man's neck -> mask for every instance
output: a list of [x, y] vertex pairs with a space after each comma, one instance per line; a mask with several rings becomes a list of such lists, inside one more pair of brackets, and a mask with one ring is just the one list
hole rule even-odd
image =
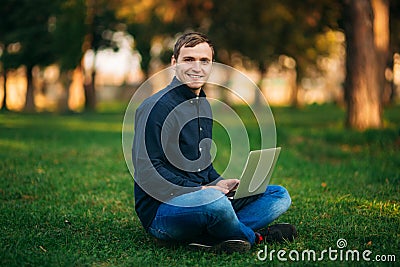
[[201, 89], [201, 88], [196, 89], [192, 88], [190, 88], [192, 92], [198, 96], [199, 96]]

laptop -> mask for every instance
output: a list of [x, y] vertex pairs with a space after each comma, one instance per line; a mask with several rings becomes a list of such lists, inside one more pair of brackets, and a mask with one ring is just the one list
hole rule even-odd
[[270, 180], [278, 158], [280, 153], [281, 147], [274, 148], [250, 151], [247, 160], [246, 164], [240, 178], [239, 177], [240, 182], [238, 186], [230, 191], [227, 195], [229, 199], [238, 199], [255, 195], [260, 194], [265, 192]]

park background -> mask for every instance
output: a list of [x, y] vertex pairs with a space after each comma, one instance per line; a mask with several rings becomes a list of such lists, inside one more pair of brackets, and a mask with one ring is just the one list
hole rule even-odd
[[[212, 255], [191, 251], [184, 247], [167, 248], [159, 247], [144, 233], [134, 212], [133, 193], [133, 180], [124, 162], [121, 145], [122, 122], [126, 106], [142, 82], [168, 65], [176, 38], [185, 31], [198, 30], [208, 34], [216, 45], [216, 60], [241, 71], [257, 84], [272, 108], [277, 129], [277, 143], [284, 148], [274, 178], [275, 182], [286, 186], [292, 194], [293, 204], [288, 213], [280, 219], [298, 225], [300, 236], [294, 243], [272, 244], [269, 249], [321, 251], [330, 247], [335, 248], [337, 239], [346, 239], [348, 249], [371, 250], [394, 265], [393, 256], [399, 262], [400, 242], [399, 188], [400, 184], [400, 2], [385, 0], [228, 1], [140, 0], [65, 0], [45, 1], [3, 0], [0, 9], [0, 56], [2, 76], [0, 86], [0, 156], [1, 238], [0, 262], [5, 266], [116, 265], [130, 266], [143, 265], [248, 265], [267, 264], [257, 259], [258, 246], [244, 255]], [[244, 118], [252, 117], [237, 99], [224, 99]], [[217, 128], [214, 137], [223, 144], [227, 136]], [[257, 136], [257, 130], [250, 121], [246, 121], [250, 135]], [[231, 77], [231, 84], [240, 84], [240, 80]], [[309, 260], [296, 262], [300, 265], [314, 262]], [[352, 264], [379, 264], [351, 261]], [[222, 168], [221, 162], [215, 162], [216, 168]], [[325, 258], [324, 263], [336, 265]]]

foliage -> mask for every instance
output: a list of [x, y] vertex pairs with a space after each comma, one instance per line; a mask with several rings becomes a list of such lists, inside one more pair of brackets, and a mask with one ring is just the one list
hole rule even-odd
[[2, 19], [0, 30], [1, 59], [3, 66], [3, 72], [24, 65], [27, 69], [28, 84], [26, 107], [33, 110], [33, 103], [32, 67], [37, 66], [45, 66], [55, 63], [59, 64], [64, 73], [80, 66], [83, 54], [88, 49], [98, 50], [110, 47], [117, 49], [115, 43], [108, 33], [118, 30], [118, 22], [115, 17], [114, 1], [70, 0], [40, 0], [36, 1], [22, 0], [4, 0], [1, 5], [0, 12]]
[[[109, 112], [105, 106], [103, 113], [62, 116], [47, 114], [26, 115], [9, 113], [0, 114], [0, 207], [0, 264], [4, 266], [94, 266], [219, 266], [284, 265], [275, 258], [274, 263], [257, 261], [257, 252], [265, 247], [257, 246], [245, 254], [217, 255], [188, 250], [186, 246], [160, 247], [144, 232], [134, 211], [133, 194], [133, 181], [125, 165], [121, 149], [121, 125], [124, 107], [117, 108], [113, 106], [113, 112]], [[277, 127], [278, 143], [283, 149], [272, 181], [287, 187], [292, 197], [292, 208], [278, 220], [294, 223], [299, 229], [299, 237], [294, 243], [268, 244], [268, 251], [283, 249], [287, 251], [312, 249], [320, 252], [331, 247], [336, 250], [336, 241], [340, 238], [347, 239], [348, 249], [371, 250], [373, 255], [399, 255], [400, 181], [398, 166], [400, 162], [398, 136], [399, 107], [388, 108], [385, 114], [387, 128], [382, 131], [355, 132], [343, 129], [342, 123], [343, 111], [335, 106], [311, 106], [303, 109], [279, 108], [273, 109]], [[378, 262], [337, 262], [323, 262], [332, 266], [343, 265], [378, 266]], [[321, 265], [317, 262], [297, 262], [298, 265]], [[217, 131], [215, 138], [226, 138]]]
[[58, 63], [63, 71], [72, 70], [78, 66], [79, 66], [83, 55], [82, 47], [87, 29], [85, 26], [86, 10], [84, 0], [69, 0], [67, 1], [60, 1], [58, 11], [54, 17], [54, 25], [55, 29], [54, 34], [54, 43], [52, 47], [56, 54]]
[[[179, 1], [143, 0], [139, 1], [127, 0], [121, 0], [117, 13], [118, 17], [123, 18], [129, 26], [129, 32], [136, 38], [137, 48], [143, 57], [143, 69], [147, 71], [151, 57], [150, 53], [151, 43], [155, 36], [174, 37], [176, 33], [188, 30], [198, 30], [209, 34], [212, 40], [217, 44], [217, 49], [222, 53], [217, 53], [218, 60], [224, 63], [230, 64], [230, 56], [235, 53], [239, 53], [257, 63], [262, 72], [270, 62], [282, 54], [295, 58], [297, 63], [298, 78], [303, 77], [310, 66], [317, 67], [316, 62], [320, 56], [329, 52], [329, 43], [325, 46], [320, 43], [321, 36], [331, 30], [343, 31], [343, 16], [344, 1], [316, 0], [295, 1], [291, 0], [271, 1], [253, 0], [245, 1], [235, 0]], [[397, 3], [392, 3], [391, 10], [391, 29], [394, 48], [398, 38], [396, 34], [398, 28]]]
[[215, 39], [225, 48], [229, 51], [236, 51], [245, 56], [257, 62], [261, 70], [265, 69], [270, 62], [275, 59], [281, 54], [285, 54], [296, 59], [301, 77], [304, 74], [307, 66], [316, 62], [318, 56], [327, 52], [326, 47], [317, 47], [317, 38], [326, 31], [330, 24], [332, 26], [339, 15], [340, 10], [340, 6], [330, 1], [259, 1], [261, 0], [241, 1], [236, 0], [234, 1], [216, 1], [212, 13], [212, 25], [210, 28], [210, 32]]
[[[4, 54], [12, 59], [8, 61], [11, 67], [23, 65], [30, 67], [37, 65], [46, 65], [51, 63], [55, 60], [52, 47], [54, 38], [53, 40], [52, 30], [49, 26], [49, 19], [54, 14], [56, 6], [54, 1], [40, 0], [36, 1], [22, 0], [18, 1], [10, 0], [2, 1], [1, 13], [2, 21], [0, 28], [0, 42], [4, 47]], [[14, 44], [14, 50], [8, 45]]]
[[[340, 15], [341, 6], [337, 3], [330, 1], [316, 1], [312, 0], [304, 1], [262, 1], [258, 0], [242, 1], [235, 0], [231, 1], [156, 1], [138, 1], [135, 6], [131, 0], [123, 0], [117, 15], [122, 18], [126, 18], [127, 23], [131, 26], [130, 31], [136, 38], [139, 50], [144, 58], [144, 71], [148, 66], [150, 51], [149, 46], [154, 36], [160, 35], [173, 36], [178, 32], [182, 32], [188, 29], [197, 30], [208, 33], [221, 52], [238, 53], [256, 62], [261, 70], [265, 69], [271, 60], [282, 54], [297, 58], [300, 74], [304, 73], [307, 66], [316, 62], [317, 56], [327, 52], [326, 48], [317, 46], [317, 38], [326, 31], [328, 27], [337, 27], [336, 21]], [[218, 59], [225, 63], [231, 63], [229, 58], [222, 56]], [[142, 41], [146, 42], [148, 47], [142, 46]]]
[[[17, 1], [13, 0], [4, 0], [0, 9], [2, 17], [2, 23], [0, 27], [0, 43], [3, 43], [5, 53], [11, 49], [7, 49], [8, 45], [15, 43], [20, 43], [20, 50], [17, 49], [12, 53], [15, 54], [12, 67], [17, 67], [21, 65], [46, 65], [58, 61], [64, 69], [73, 69], [79, 64], [83, 53], [82, 48], [85, 35], [90, 31], [92, 43], [90, 47], [96, 50], [114, 45], [110, 39], [104, 38], [104, 32], [109, 29], [115, 29], [118, 23], [115, 18], [112, 6], [108, 1], [96, 1], [97, 6], [87, 6], [93, 1], [77, 0], [58, 1], [40, 0], [36, 1], [22, 0]], [[92, 22], [89, 26], [85, 24]]]

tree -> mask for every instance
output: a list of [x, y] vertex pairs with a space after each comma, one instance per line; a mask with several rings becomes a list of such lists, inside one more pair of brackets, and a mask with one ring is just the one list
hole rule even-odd
[[[25, 110], [31, 112], [35, 110], [34, 95], [33, 76], [32, 71], [35, 65], [47, 65], [54, 62], [54, 54], [52, 51], [52, 44], [53, 38], [51, 25], [49, 24], [50, 18], [54, 13], [56, 9], [56, 2], [45, 0], [32, 1], [28, 0], [15, 1], [9, 0], [2, 1], [2, 12], [6, 12], [2, 18], [5, 22], [5, 26], [1, 27], [3, 43], [7, 52], [4, 56], [3, 65], [4, 72], [10, 67], [25, 65], [26, 69], [27, 85], [27, 90], [25, 106]], [[13, 47], [16, 49], [8, 49]]]
[[0, 56], [2, 68], [3, 84], [4, 93], [2, 106], [2, 110], [7, 110], [7, 73], [9, 69], [17, 68], [20, 64], [20, 60], [18, 56], [19, 50], [20, 52], [21, 44], [16, 40], [17, 38], [14, 32], [18, 26], [15, 22], [15, 17], [13, 11], [18, 8], [18, 2], [10, 0], [6, 0], [2, 2], [0, 10], [0, 16], [2, 20], [0, 24], [0, 47], [1, 51]]
[[[102, 0], [85, 0], [86, 6], [86, 15], [85, 20], [86, 32], [82, 48], [84, 54], [87, 50], [92, 50], [95, 58], [99, 50], [110, 47], [116, 49], [118, 49], [110, 36], [112, 35], [106, 33], [111, 32], [118, 28], [120, 23], [115, 14], [116, 6], [120, 1]], [[87, 78], [84, 85], [86, 102], [85, 103], [85, 107], [87, 110], [94, 111], [96, 106], [95, 81], [96, 74], [95, 59], [94, 59], [92, 68], [86, 75]]]
[[[146, 72], [151, 57], [150, 52], [152, 38], [156, 35], [173, 36], [178, 32], [182, 32], [188, 29], [206, 32], [217, 45], [217, 60], [227, 64], [231, 64], [231, 55], [239, 54], [253, 62], [258, 67], [262, 77], [271, 62], [275, 60], [282, 54], [295, 58], [297, 64], [298, 80], [302, 79], [310, 65], [315, 64], [319, 55], [328, 53], [328, 49], [317, 45], [317, 39], [326, 32], [328, 22], [333, 25], [340, 13], [339, 4], [328, 0], [311, 0], [299, 1], [285, 0], [275, 1], [253, 0], [244, 1], [236, 0], [203, 1], [199, 0], [187, 1], [135, 0], [122, 0], [123, 4], [118, 12], [121, 17], [127, 18], [132, 34], [135, 36], [137, 47], [142, 56], [142, 66]], [[293, 88], [293, 104], [297, 101], [296, 84]]]
[[[349, 127], [360, 129], [381, 127], [382, 123], [382, 96], [385, 80], [385, 68], [387, 64], [389, 40], [389, 0], [345, 0], [343, 3], [339, 1], [319, 0], [293, 1], [289, 0], [271, 1], [250, 0], [245, 2], [237, 0], [226, 2], [222, 0], [214, 2], [211, 30], [228, 51], [236, 51], [258, 63], [261, 73], [267, 68], [268, 60], [282, 54], [290, 56], [296, 59], [298, 75], [298, 79], [302, 78], [308, 67], [314, 65], [318, 57], [327, 52], [326, 47], [317, 47], [317, 37], [330, 29], [344, 30], [346, 34], [347, 52], [347, 69], [346, 86], [347, 115], [346, 122]], [[343, 20], [345, 25], [342, 29], [338, 23]]]
[[[1, 59], [3, 67], [3, 76], [6, 77], [7, 69], [18, 67], [22, 65], [26, 67], [26, 75], [28, 82], [25, 107], [25, 111], [35, 111], [32, 69], [36, 66], [46, 66], [53, 63], [59, 63], [62, 70], [62, 77], [65, 86], [69, 87], [70, 79], [68, 72], [81, 64], [82, 55], [90, 48], [95, 52], [106, 47], [114, 47], [111, 39], [103, 38], [106, 31], [119, 26], [114, 14], [115, 5], [119, 0], [112, 1], [100, 0], [37, 0], [33, 1], [27, 0], [3, 0], [0, 9], [0, 15], [2, 19], [0, 26], [0, 42], [2, 49]], [[86, 107], [92, 111], [95, 107], [95, 90], [94, 86], [95, 68], [90, 75], [89, 83], [85, 85]], [[62, 105], [66, 107], [66, 102]]]
[[382, 104], [389, 101], [390, 95], [388, 88], [391, 86], [385, 77], [385, 70], [389, 63], [389, 47], [390, 43], [389, 40], [390, 36], [389, 29], [389, 0], [371, 0], [371, 5], [373, 12], [373, 22], [374, 44], [377, 55], [378, 72], [379, 82], [379, 86], [381, 90]]
[[[333, 1], [323, 0], [317, 1], [313, 0], [297, 1], [286, 0], [274, 1], [252, 0], [246, 1], [235, 0], [223, 1], [214, 1], [210, 30], [211, 37], [227, 51], [240, 54], [255, 62], [258, 67], [262, 77], [272, 62], [282, 55], [296, 59], [297, 83], [305, 76], [311, 65], [317, 68], [316, 64], [318, 57], [328, 53], [328, 46], [319, 46], [317, 41], [328, 29], [326, 24], [333, 24], [340, 12], [338, 4]], [[292, 104], [296, 106], [297, 98], [297, 87], [295, 83], [292, 87]]]
[[0, 16], [2, 19], [2, 23], [0, 23], [0, 50], [1, 68], [3, 79], [3, 88], [4, 92], [1, 107], [2, 110], [7, 110], [7, 90], [6, 86], [7, 82], [7, 76], [8, 66], [6, 58], [7, 58], [9, 54], [8, 52], [8, 48], [10, 44], [9, 38], [9, 34], [12, 29], [13, 25], [8, 16], [16, 4], [11, 1], [3, 1], [2, 5], [0, 9]]
[[57, 63], [59, 64], [61, 72], [61, 81], [65, 89], [65, 96], [60, 101], [58, 109], [61, 111], [68, 111], [69, 88], [72, 81], [72, 71], [79, 66], [80, 66], [83, 55], [82, 47], [84, 39], [86, 33], [85, 24], [86, 9], [84, 0], [68, 0], [59, 2], [59, 10], [53, 19], [55, 28], [54, 33], [54, 39], [53, 50], [56, 56]]
[[386, 64], [386, 59], [380, 60], [379, 57], [386, 57], [387, 51], [381, 50], [377, 50], [376, 41], [374, 33], [374, 15], [372, 6], [370, 0], [345, 0], [344, 26], [346, 38], [346, 52], [347, 56], [346, 63], [346, 69], [347, 71], [345, 89], [345, 98], [347, 105], [347, 112], [346, 123], [348, 127], [363, 130], [369, 128], [380, 128], [382, 125], [382, 91], [384, 70], [383, 63]]

